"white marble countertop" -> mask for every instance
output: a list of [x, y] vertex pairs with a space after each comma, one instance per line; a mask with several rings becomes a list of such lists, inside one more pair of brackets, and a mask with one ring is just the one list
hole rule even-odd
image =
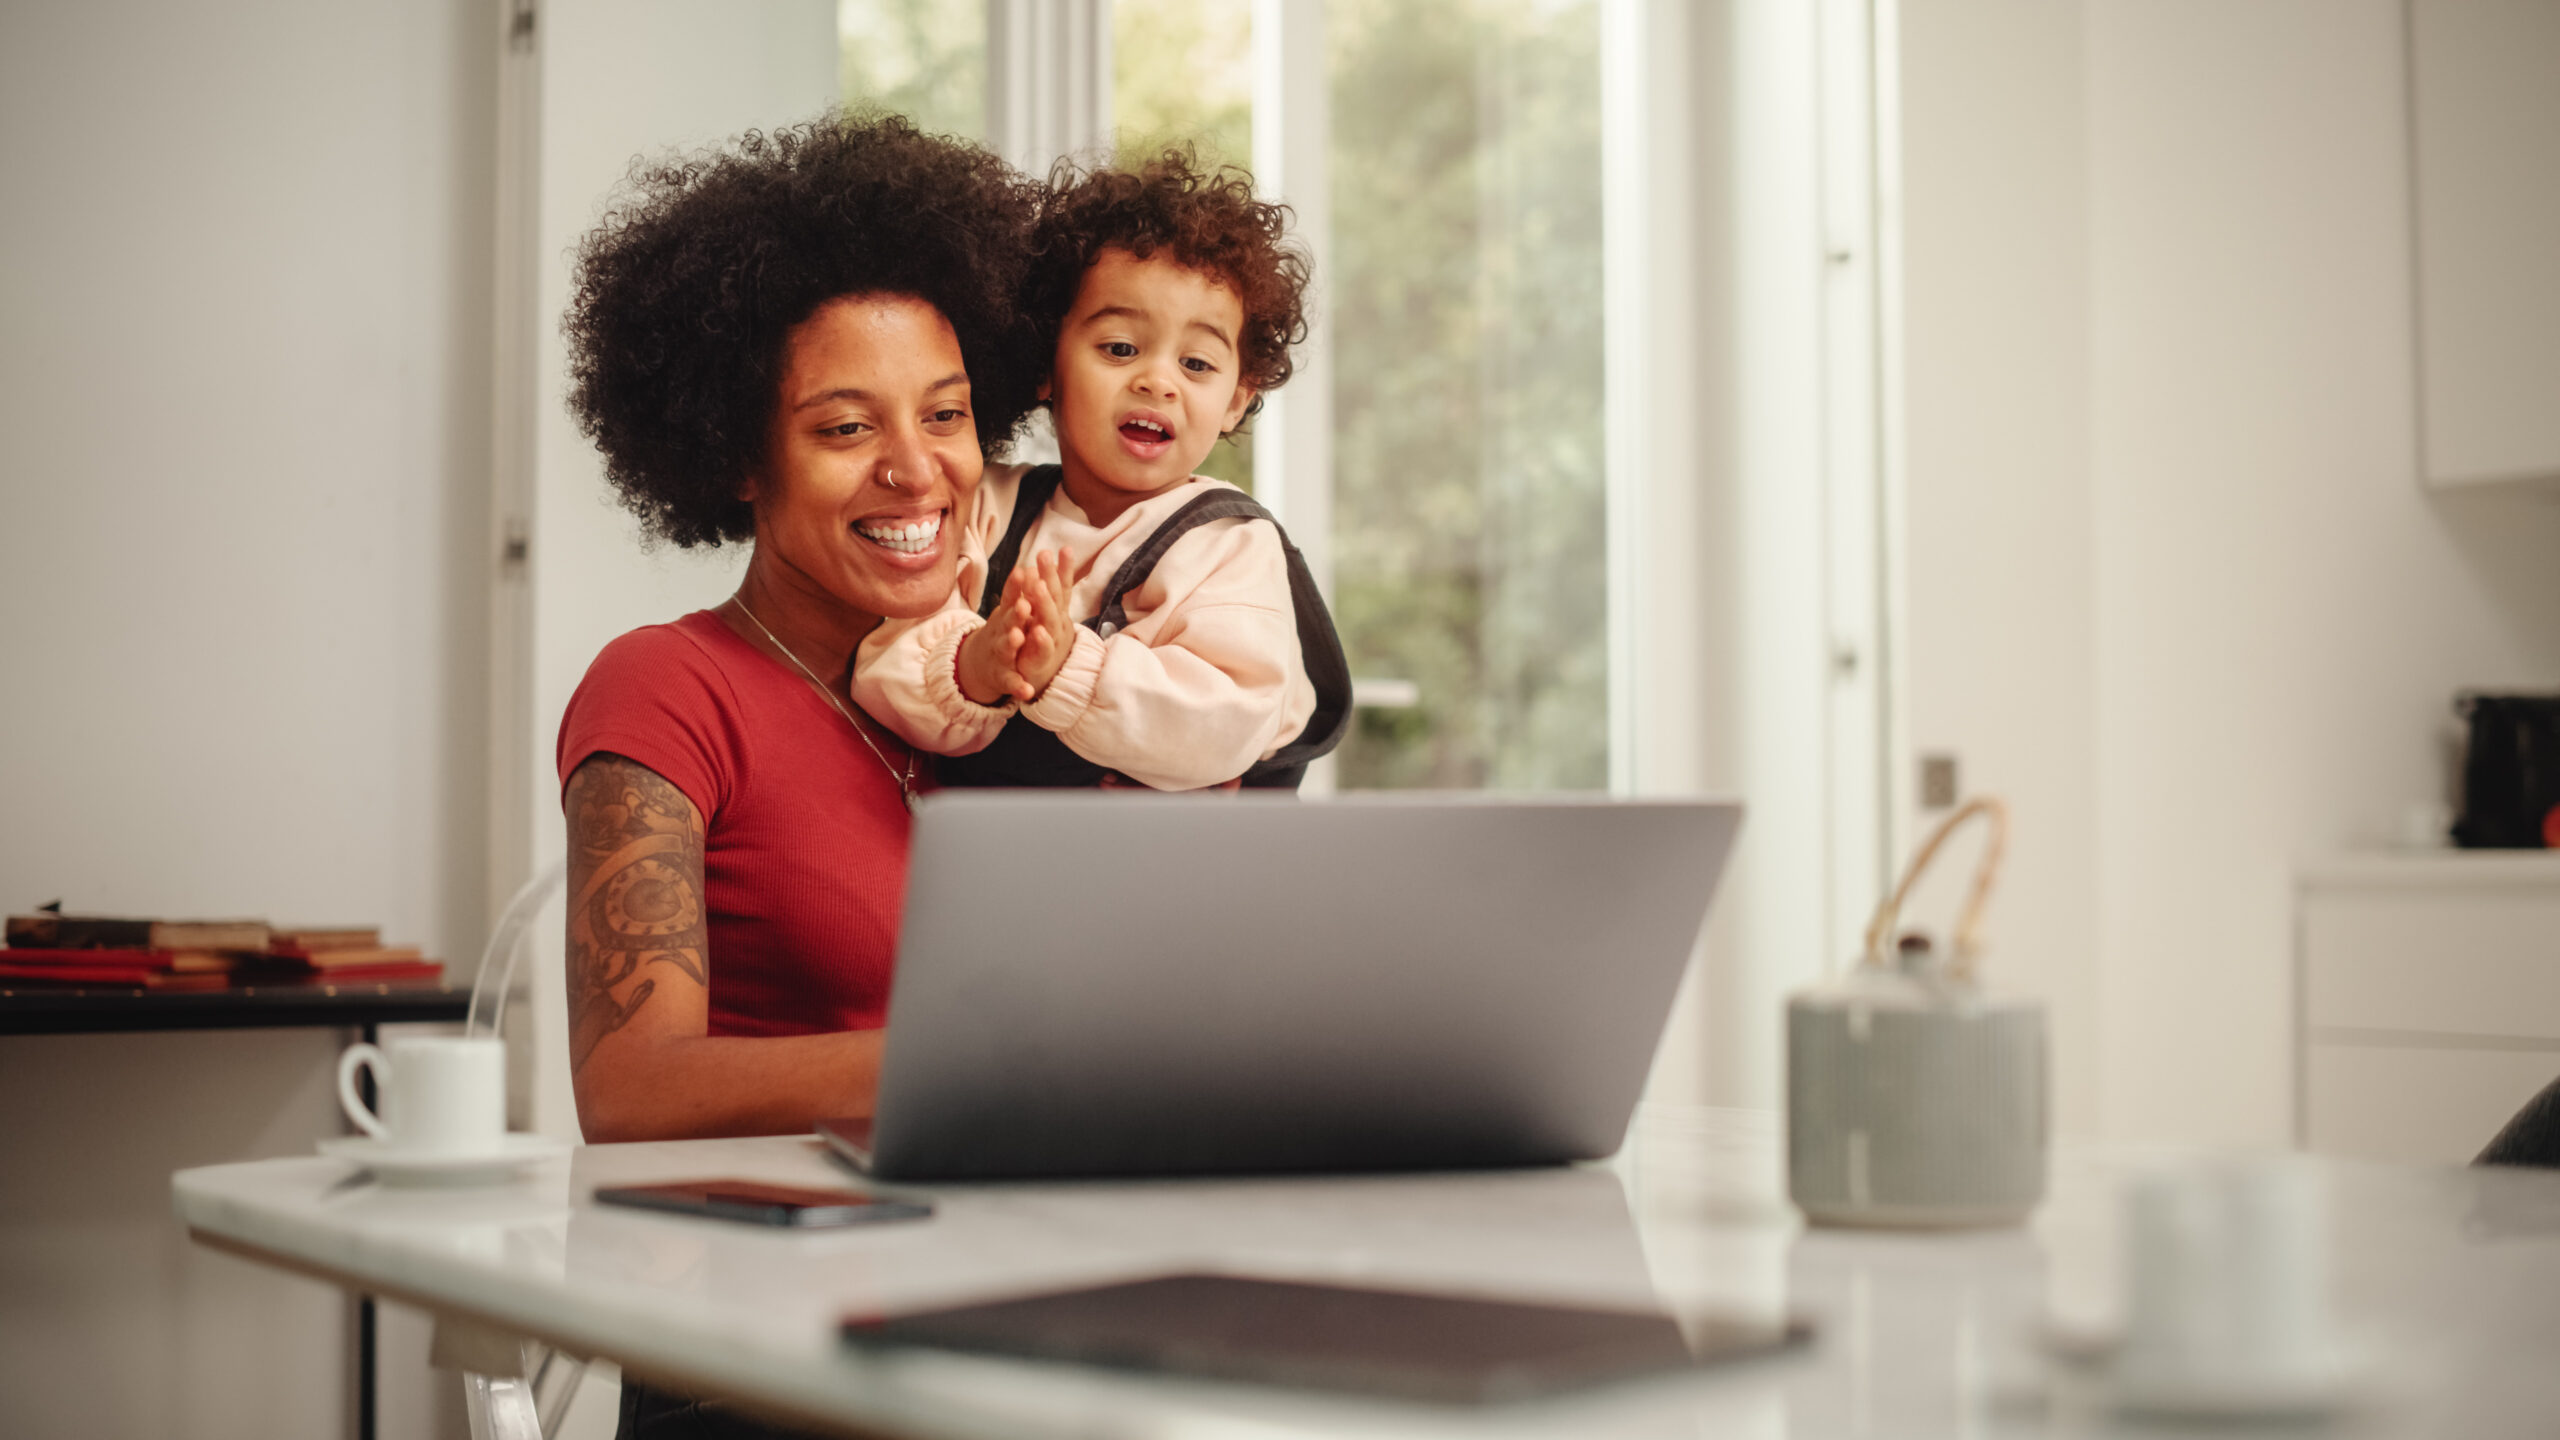
[[[317, 1158], [195, 1168], [174, 1177], [177, 1214], [201, 1238], [360, 1288], [489, 1321], [632, 1370], [877, 1432], [971, 1440], [1043, 1435], [1191, 1440], [1470, 1435], [1813, 1437], [2137, 1433], [2069, 1387], [2054, 1391], [2034, 1341], [2043, 1315], [2096, 1316], [2113, 1290], [2114, 1181], [2134, 1159], [2073, 1156], [2058, 1165], [2054, 1198], [2029, 1229], [1937, 1237], [1805, 1230], [1778, 1201], [1776, 1133], [1769, 1117], [1729, 1113], [1649, 1122], [1612, 1166], [1480, 1175], [945, 1187], [928, 1191], [940, 1213], [924, 1222], [802, 1234], [593, 1205], [596, 1185], [734, 1177], [828, 1186], [849, 1183], [815, 1141], [790, 1138], [588, 1147], [503, 1186], [456, 1191], [386, 1189], [343, 1162]], [[839, 1346], [836, 1322], [852, 1312], [894, 1312], [1187, 1268], [1526, 1297], [1810, 1317], [1820, 1329], [1812, 1348], [1788, 1357], [1488, 1409], [1435, 1407], [939, 1354], [865, 1354]], [[2367, 1402], [2331, 1424], [2325, 1434], [2489, 1437], [2560, 1434], [2560, 1173], [2429, 1171], [2319, 1162], [2330, 1200], [2340, 1323], [2376, 1364]]]

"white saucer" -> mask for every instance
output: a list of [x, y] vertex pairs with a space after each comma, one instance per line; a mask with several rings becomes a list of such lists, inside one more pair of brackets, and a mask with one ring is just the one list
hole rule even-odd
[[552, 1136], [528, 1133], [510, 1133], [488, 1148], [466, 1152], [418, 1151], [367, 1135], [328, 1137], [317, 1142], [320, 1154], [361, 1164], [386, 1184], [409, 1186], [467, 1186], [509, 1179], [530, 1164], [568, 1154], [574, 1147], [571, 1142]]
[[2332, 1416], [2375, 1399], [2373, 1375], [2360, 1350], [2345, 1344], [2331, 1344], [2324, 1355], [2290, 1369], [2247, 1375], [2143, 1375], [2120, 1363], [2121, 1338], [2110, 1330], [2048, 1321], [2040, 1338], [2046, 1354], [2077, 1381], [2072, 1388], [2120, 1414], [2214, 1422], [2309, 1421]]
[[2320, 1362], [2286, 1372], [2243, 1376], [2135, 1376], [2121, 1366], [2112, 1366], [2106, 1382], [2109, 1397], [2118, 1412], [2155, 1417], [2218, 1421], [2308, 1421], [2337, 1414], [2362, 1398], [2356, 1371], [2334, 1352]]

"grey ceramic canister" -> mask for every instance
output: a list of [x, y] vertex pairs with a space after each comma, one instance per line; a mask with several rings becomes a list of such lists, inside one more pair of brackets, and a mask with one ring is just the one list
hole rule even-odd
[[[1787, 1012], [1788, 1162], [1790, 1197], [1813, 1223], [1897, 1227], [1997, 1226], [2021, 1222], [2043, 1199], [2048, 1149], [2046, 1023], [2041, 1004], [1987, 995], [1976, 975], [1977, 927], [2005, 842], [2005, 809], [1986, 797], [1963, 806], [1932, 835], [1870, 927], [1865, 954], [1849, 975], [1791, 996]], [[1992, 835], [1952, 944], [1945, 956], [1925, 946], [1886, 950], [1903, 901], [1950, 832], [1973, 816], [1987, 821]]]

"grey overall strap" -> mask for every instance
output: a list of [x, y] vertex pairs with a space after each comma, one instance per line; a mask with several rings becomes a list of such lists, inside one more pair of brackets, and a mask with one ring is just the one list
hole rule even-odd
[[1279, 533], [1291, 587], [1294, 616], [1303, 667], [1316, 693], [1317, 705], [1296, 739], [1247, 771], [1242, 778], [1246, 787], [1296, 789], [1310, 761], [1334, 749], [1348, 731], [1351, 717], [1350, 672], [1341, 641], [1302, 555], [1268, 511], [1243, 492], [1219, 487], [1191, 501], [1166, 520], [1114, 574], [1102, 595], [1097, 614], [1085, 623], [1106, 640], [1126, 626], [1125, 596], [1144, 582], [1167, 551], [1189, 531], [1211, 521], [1228, 517], [1265, 520]]
[[1063, 474], [1061, 466], [1052, 464], [1033, 467], [1022, 475], [1005, 534], [990, 558], [982, 586], [982, 594], [978, 612], [982, 619], [991, 617], [1019, 556], [1024, 541], [1060, 484]]
[[1085, 623], [1106, 639], [1127, 625], [1124, 597], [1146, 581], [1165, 554], [1185, 535], [1202, 524], [1225, 518], [1258, 519], [1278, 524], [1265, 508], [1241, 491], [1217, 488], [1193, 499], [1161, 524], [1116, 571], [1102, 593], [1097, 614]]

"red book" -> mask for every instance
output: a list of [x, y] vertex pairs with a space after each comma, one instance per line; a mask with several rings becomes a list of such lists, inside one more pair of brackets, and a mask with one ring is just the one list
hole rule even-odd
[[424, 959], [421, 948], [413, 945], [334, 948], [310, 948], [277, 944], [263, 952], [264, 957], [333, 973], [343, 970], [398, 963], [416, 963]]
[[219, 990], [228, 987], [228, 976], [218, 972], [177, 973], [147, 965], [114, 966], [96, 965], [17, 964], [0, 960], [0, 982], [48, 988], [115, 987], [136, 987], [165, 991]]
[[337, 984], [432, 982], [442, 980], [443, 963], [431, 961], [406, 961], [332, 968], [315, 974], [293, 977], [304, 983]]
[[0, 950], [0, 962], [17, 967], [35, 966], [65, 969], [96, 969], [167, 968], [172, 958], [168, 951], [143, 948], [48, 948], [11, 946]]

